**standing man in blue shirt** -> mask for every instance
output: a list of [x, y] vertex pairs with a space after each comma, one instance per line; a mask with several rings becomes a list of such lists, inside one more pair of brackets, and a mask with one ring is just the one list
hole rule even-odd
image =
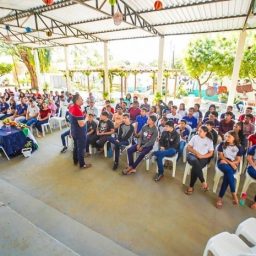
[[86, 123], [84, 115], [81, 109], [82, 104], [83, 106], [83, 101], [82, 97], [78, 94], [73, 95], [73, 104], [69, 109], [69, 115], [71, 127], [71, 134], [74, 141], [73, 159], [75, 166], [78, 162], [80, 166], [80, 168], [88, 168], [92, 166], [89, 163], [85, 164], [84, 157], [84, 152], [86, 144]]

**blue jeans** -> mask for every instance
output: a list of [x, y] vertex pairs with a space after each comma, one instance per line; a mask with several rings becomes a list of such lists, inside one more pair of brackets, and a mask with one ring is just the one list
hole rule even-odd
[[74, 142], [73, 158], [74, 164], [80, 163], [79, 164], [79, 166], [82, 167], [85, 165], [84, 157], [84, 153], [86, 141], [86, 138], [73, 138]]
[[251, 166], [249, 166], [247, 170], [248, 174], [253, 178], [256, 179], [256, 170]]
[[25, 120], [24, 123], [28, 126], [30, 126], [37, 122], [37, 119], [36, 118], [32, 118], [28, 120]]
[[186, 142], [184, 141], [180, 141], [179, 145], [178, 154], [178, 159], [177, 160], [181, 159], [179, 158], [183, 156], [183, 152], [186, 145]]
[[117, 139], [112, 137], [109, 137], [108, 140], [108, 142], [112, 143], [113, 145], [114, 143], [115, 159], [114, 161], [117, 163], [119, 162], [120, 152], [120, 148], [121, 146], [125, 146], [129, 145], [129, 142], [127, 141], [121, 141], [117, 142]]
[[41, 125], [47, 123], [48, 123], [48, 119], [41, 121], [37, 120], [37, 123], [36, 121], [35, 126], [40, 133], [42, 133], [42, 129]]
[[219, 196], [221, 199], [224, 195], [226, 191], [228, 186], [230, 186], [231, 193], [235, 193], [235, 180], [234, 176], [235, 170], [228, 164], [220, 163], [220, 161], [217, 165], [218, 167], [224, 174], [223, 180], [219, 194]]
[[66, 144], [66, 137], [70, 135], [70, 129], [66, 131], [61, 134], [61, 138], [63, 147], [64, 147], [68, 146]]
[[163, 158], [166, 157], [171, 157], [175, 155], [177, 151], [173, 148], [168, 148], [170, 149], [164, 150], [161, 151], [161, 150], [154, 152], [154, 156], [156, 156], [157, 163], [158, 169], [158, 173], [162, 175], [164, 173]]
[[144, 147], [142, 151], [140, 152], [138, 157], [134, 163], [133, 155], [136, 151], [137, 153], [137, 144], [134, 145], [127, 150], [128, 158], [128, 162], [129, 166], [133, 168], [134, 170], [138, 165], [141, 162], [145, 156], [146, 155], [152, 150], [153, 146], [148, 147]]

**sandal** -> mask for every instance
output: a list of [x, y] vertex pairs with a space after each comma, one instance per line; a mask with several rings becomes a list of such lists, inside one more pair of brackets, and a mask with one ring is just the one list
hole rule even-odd
[[216, 207], [217, 209], [221, 209], [223, 205], [223, 203], [222, 199], [218, 199], [216, 202]]
[[82, 169], [86, 169], [91, 167], [93, 165], [89, 163], [87, 164], [83, 165], [85, 166], [79, 167]]
[[206, 187], [201, 187], [201, 189], [205, 192], [209, 191], [209, 187], [207, 183]]
[[126, 167], [126, 168], [122, 170], [122, 174], [125, 175], [127, 175], [128, 171], [129, 171], [130, 167]]
[[132, 169], [128, 171], [127, 170], [127, 175], [135, 174], [136, 173], [136, 169]]
[[251, 209], [256, 209], [256, 203], [254, 203], [251, 205]]
[[194, 191], [194, 188], [190, 189], [192, 188], [187, 188], [184, 193], [187, 195], [192, 195]]

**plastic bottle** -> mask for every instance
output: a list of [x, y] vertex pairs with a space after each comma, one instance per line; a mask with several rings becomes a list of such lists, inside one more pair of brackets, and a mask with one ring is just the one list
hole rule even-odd
[[243, 206], [245, 205], [245, 203], [247, 197], [247, 193], [245, 192], [243, 192], [240, 199], [239, 203], [242, 207]]

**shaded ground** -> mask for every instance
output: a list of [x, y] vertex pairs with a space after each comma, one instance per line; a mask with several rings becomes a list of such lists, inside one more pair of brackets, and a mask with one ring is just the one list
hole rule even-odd
[[[225, 198], [223, 210], [217, 210], [214, 206], [216, 195], [211, 192], [202, 192], [198, 183], [195, 192], [191, 197], [185, 195], [182, 183], [184, 164], [178, 163], [175, 179], [171, 178], [168, 169], [165, 178], [156, 184], [152, 179], [156, 169], [153, 163], [149, 172], [145, 172], [145, 162], [141, 165], [137, 174], [133, 176], [123, 176], [118, 172], [112, 172], [112, 159], [106, 159], [102, 156], [94, 155], [89, 161], [93, 164], [93, 168], [81, 171], [77, 167], [73, 166], [71, 158], [73, 152], [69, 151], [65, 154], [61, 154], [60, 132], [58, 131], [39, 140], [40, 149], [30, 158], [17, 157], [8, 162], [0, 157], [0, 178], [6, 181], [81, 223], [107, 237], [128, 249], [139, 255], [188, 255], [202, 255], [205, 246], [208, 239], [215, 234], [224, 231], [234, 232], [238, 224], [243, 220], [256, 214], [249, 207], [233, 206], [229, 191]], [[212, 165], [208, 172], [208, 180], [211, 189], [214, 171]], [[253, 197], [253, 191], [256, 185], [252, 185], [249, 192], [249, 198]], [[120, 166], [125, 167], [125, 155]], [[240, 189], [243, 182], [241, 178]]]

